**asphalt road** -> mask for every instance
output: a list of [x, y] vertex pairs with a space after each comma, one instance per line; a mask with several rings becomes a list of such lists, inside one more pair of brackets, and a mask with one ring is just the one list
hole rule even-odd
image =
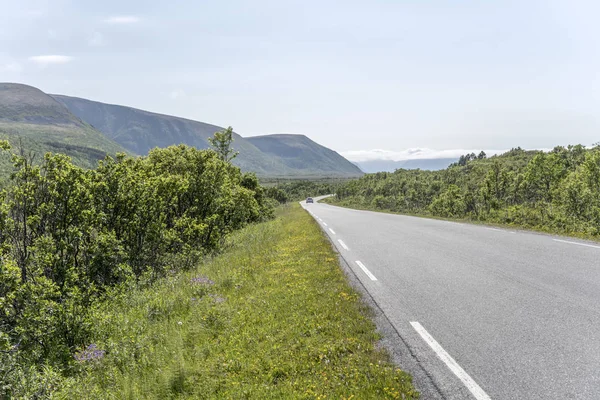
[[413, 217], [346, 209], [318, 203], [303, 204], [330, 237], [344, 259], [386, 317], [410, 352], [412, 360], [402, 361], [414, 375], [417, 387], [424, 390], [423, 398], [475, 399], [600, 399], [600, 244], [569, 238]]

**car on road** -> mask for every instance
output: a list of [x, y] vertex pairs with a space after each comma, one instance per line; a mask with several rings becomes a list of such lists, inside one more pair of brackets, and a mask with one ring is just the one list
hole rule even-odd
[[314, 203], [313, 198], [309, 197], [306, 199], [306, 203]]

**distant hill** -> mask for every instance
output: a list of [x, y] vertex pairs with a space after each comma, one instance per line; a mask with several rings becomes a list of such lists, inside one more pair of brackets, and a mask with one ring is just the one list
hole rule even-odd
[[[208, 148], [209, 144], [207, 139], [223, 127], [182, 118], [154, 113], [124, 106], [107, 104], [80, 98], [58, 95], [51, 95], [72, 113], [132, 152], [143, 155], [153, 148], [183, 143], [199, 148]], [[240, 154], [233, 162], [244, 170], [256, 172], [258, 175], [272, 177], [337, 177], [358, 176], [363, 173], [343, 157], [331, 150], [319, 145], [307, 138], [290, 141], [295, 135], [269, 135], [259, 137], [271, 139], [245, 138], [235, 133], [233, 146]]]
[[282, 134], [276, 134], [272, 135], [268, 135], [248, 137], [246, 139], [264, 153], [281, 158], [286, 166], [295, 170], [301, 171], [308, 176], [329, 176], [334, 175], [353, 177], [360, 176], [364, 173], [358, 167], [334, 151], [318, 144], [304, 135]]
[[[41, 157], [46, 152], [63, 153], [69, 155], [77, 165], [88, 168], [93, 167], [108, 154], [124, 153], [146, 155], [152, 148], [180, 144], [186, 144], [201, 149], [209, 147], [208, 139], [223, 127], [192, 120], [145, 111], [129, 107], [102, 103], [84, 99], [60, 95], [49, 95], [34, 87], [12, 83], [0, 83], [0, 139], [8, 139], [14, 147], [20, 147]], [[362, 175], [360, 169], [335, 152], [322, 146], [301, 135], [271, 135], [249, 138], [234, 134], [233, 148], [240, 152], [234, 163], [244, 170], [255, 172], [260, 176], [280, 178], [353, 177]], [[0, 174], [5, 175], [11, 169], [8, 155], [0, 155]]]
[[85, 126], [82, 122], [72, 114], [61, 104], [48, 95], [36, 88], [26, 85], [10, 83], [0, 83], [0, 121], [4, 122], [40, 124], [48, 125], [52, 124], [71, 125], [81, 127]]
[[[91, 167], [108, 154], [114, 154], [127, 151], [125, 149], [72, 114], [68, 109], [51, 97], [38, 89], [26, 85], [10, 83], [0, 83], [0, 139], [7, 139], [15, 147], [22, 145], [27, 151], [35, 153], [37, 157], [42, 157], [45, 152], [63, 153], [71, 156], [76, 164], [85, 167]], [[7, 157], [1, 157], [0, 162], [0, 170], [5, 173], [9, 163]]]
[[[140, 155], [144, 155], [157, 146], [162, 148], [183, 143], [200, 149], [209, 148], [208, 138], [223, 128], [218, 126], [177, 117], [149, 112], [125, 106], [107, 104], [80, 98], [58, 95], [51, 95], [57, 100], [63, 104], [75, 115], [88, 123], [129, 150]], [[235, 133], [233, 147], [241, 154], [234, 160], [242, 169], [252, 171], [264, 175], [279, 172], [283, 175], [292, 174], [279, 160], [268, 157], [246, 141], [239, 135]]]
[[354, 162], [357, 165], [366, 173], [385, 172], [392, 172], [398, 169], [410, 169], [433, 170], [439, 170], [446, 169], [451, 164], [457, 161], [459, 159], [451, 158], [442, 158], [440, 159], [421, 159], [397, 161], [389, 160], [377, 160]]

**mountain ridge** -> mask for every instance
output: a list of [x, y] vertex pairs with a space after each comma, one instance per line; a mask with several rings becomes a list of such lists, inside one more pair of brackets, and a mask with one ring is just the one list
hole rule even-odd
[[[94, 167], [100, 159], [104, 158], [108, 154], [114, 154], [128, 151], [74, 115], [63, 105], [55, 99], [37, 88], [32, 86], [18, 83], [0, 83], [0, 139], [6, 139], [14, 147], [21, 148], [36, 157], [40, 157], [47, 152], [62, 153], [71, 157], [76, 164], [86, 168]], [[5, 173], [11, 169], [9, 157], [3, 157], [0, 161], [0, 172]]]
[[276, 154], [282, 159], [284, 164], [291, 168], [303, 169], [309, 174], [313, 174], [319, 171], [326, 172], [336, 170], [341, 174], [349, 177], [362, 175], [363, 171], [358, 167], [333, 150], [318, 144], [304, 134], [298, 134], [281, 133], [277, 134], [250, 136], [245, 138], [262, 151], [268, 154]]
[[[208, 138], [213, 136], [214, 132], [225, 129], [219, 126], [181, 117], [147, 111], [131, 107], [94, 101], [78, 97], [53, 94], [52, 96], [74, 114], [126, 148], [137, 154], [143, 155], [153, 148], [183, 143], [199, 148], [210, 148]], [[349, 162], [337, 153], [318, 144], [306, 137], [313, 144], [304, 148], [309, 152], [301, 157], [298, 163], [292, 163], [279, 154], [259, 149], [252, 137], [243, 137], [235, 132], [232, 146], [240, 154], [232, 161], [242, 169], [255, 172], [259, 175], [267, 177], [351, 177], [363, 175], [359, 168], [349, 167]], [[320, 154], [323, 159], [315, 163], [315, 154]], [[273, 137], [275, 135], [259, 135]], [[321, 170], [318, 166], [326, 166]]]
[[[152, 148], [183, 144], [202, 149], [210, 148], [209, 138], [224, 127], [177, 116], [153, 112], [127, 106], [93, 101], [88, 99], [57, 94], [48, 94], [33, 86], [17, 83], [0, 83], [0, 139], [8, 139], [11, 144], [41, 155], [47, 152], [68, 154], [78, 166], [93, 168], [101, 158], [120, 152], [145, 156]], [[341, 178], [362, 176], [362, 171], [336, 152], [318, 144], [305, 135], [279, 134], [245, 138], [235, 132], [232, 147], [240, 154], [232, 161], [240, 168], [266, 178]], [[5, 172], [11, 168], [6, 160], [1, 160], [1, 169]]]

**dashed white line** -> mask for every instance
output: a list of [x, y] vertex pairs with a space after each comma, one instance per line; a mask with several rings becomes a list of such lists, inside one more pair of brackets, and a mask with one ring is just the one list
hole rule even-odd
[[600, 246], [593, 245], [589, 244], [575, 242], [557, 239], [553, 239], [554, 241], [564, 243], [582, 246], [589, 247], [593, 248], [600, 249]]
[[372, 281], [377, 281], [377, 279], [366, 267], [362, 262], [357, 260], [356, 263], [363, 271]]
[[441, 346], [425, 329], [419, 322], [409, 322], [412, 326], [423, 339], [433, 350], [436, 354], [446, 365], [462, 382], [477, 400], [491, 400], [489, 396], [467, 373]]
[[322, 220], [323, 225], [327, 227], [328, 226], [327, 223], [326, 223], [323, 221]]
[[338, 241], [342, 247], [346, 250], [349, 250], [348, 246], [340, 239], [338, 239]]
[[330, 228], [329, 227], [329, 231], [333, 234], [335, 235], [336, 234], [334, 230]]

